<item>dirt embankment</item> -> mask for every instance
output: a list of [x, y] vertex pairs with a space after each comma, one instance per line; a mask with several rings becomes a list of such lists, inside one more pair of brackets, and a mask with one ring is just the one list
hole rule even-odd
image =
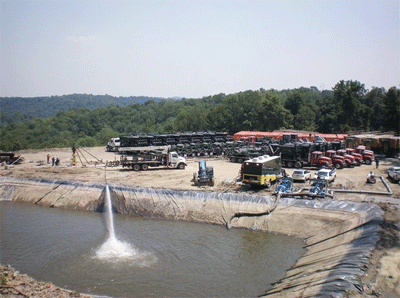
[[39, 282], [30, 277], [25, 274], [21, 274], [9, 266], [0, 266], [0, 296], [11, 298], [18, 297], [31, 297], [54, 298], [56, 297], [61, 298], [89, 298], [92, 296], [84, 295], [57, 287], [51, 283], [43, 282]]
[[[158, 188], [184, 190], [197, 190], [221, 192], [241, 192], [263, 194], [271, 194], [272, 190], [253, 190], [234, 183], [239, 173], [240, 164], [231, 163], [221, 158], [207, 159], [207, 166], [214, 166], [215, 180], [215, 187], [205, 187], [201, 189], [195, 187], [191, 181], [194, 172], [198, 170], [198, 159], [187, 160], [187, 166], [185, 170], [172, 170], [154, 169], [144, 172], [135, 172], [117, 167], [103, 167], [106, 161], [118, 160], [119, 156], [113, 153], [107, 152], [101, 147], [97, 148], [86, 148], [76, 166], [71, 166], [72, 153], [70, 149], [59, 149], [43, 151], [31, 151], [19, 152], [25, 159], [23, 164], [15, 166], [1, 166], [0, 171], [0, 176], [27, 178], [41, 178], [51, 180], [62, 180], [105, 183], [150, 188]], [[364, 291], [362, 297], [395, 297], [400, 297], [400, 214], [399, 210], [400, 192], [400, 186], [389, 181], [388, 183], [393, 193], [391, 197], [362, 193], [336, 193], [335, 199], [340, 200], [377, 203], [385, 212], [380, 239], [370, 258], [370, 264], [362, 280]], [[386, 172], [388, 167], [399, 164], [399, 159], [382, 160], [378, 170], [374, 165], [338, 170], [336, 181], [331, 184], [331, 188], [377, 192], [387, 192], [386, 186], [378, 179], [377, 183], [373, 185], [366, 184], [366, 176], [371, 170], [378, 176], [387, 177]], [[62, 163], [58, 166], [53, 166], [46, 161], [46, 154], [59, 157]], [[359, 293], [347, 293], [351, 297], [361, 297]], [[304, 186], [304, 183], [295, 183], [297, 187]], [[286, 171], [290, 174], [292, 170]]]
[[384, 218], [381, 227], [380, 238], [377, 245], [372, 254], [370, 260], [370, 264], [366, 273], [362, 278], [362, 282], [364, 286], [365, 295], [361, 296], [354, 295], [353, 297], [400, 297], [400, 215], [399, 208], [390, 204], [384, 203], [378, 203], [384, 212]]

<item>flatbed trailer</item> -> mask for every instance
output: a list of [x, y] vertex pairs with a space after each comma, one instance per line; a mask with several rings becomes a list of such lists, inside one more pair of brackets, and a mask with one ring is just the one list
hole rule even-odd
[[140, 152], [144, 153], [148, 152], [157, 151], [164, 153], [167, 153], [171, 148], [170, 144], [165, 146], [156, 146], [136, 147], [119, 147], [117, 151], [122, 154], [132, 154], [136, 155], [140, 153]]
[[160, 167], [173, 169], [185, 169], [186, 165], [186, 159], [180, 156], [175, 152], [165, 153], [145, 152], [141, 152], [136, 155], [130, 156], [123, 155], [120, 159], [120, 163], [123, 168], [128, 168], [137, 171], [141, 170], [145, 171], [149, 169], [149, 167]]

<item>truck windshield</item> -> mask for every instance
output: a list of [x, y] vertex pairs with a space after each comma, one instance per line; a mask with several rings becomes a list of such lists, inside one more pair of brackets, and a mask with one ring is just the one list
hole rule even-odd
[[245, 162], [243, 171], [245, 174], [260, 175], [261, 175], [262, 171], [262, 166], [260, 164], [250, 163], [246, 164]]
[[243, 174], [262, 175], [275, 175], [279, 174], [281, 166], [281, 164], [280, 159], [275, 159], [270, 161], [255, 163], [249, 162], [244, 164]]

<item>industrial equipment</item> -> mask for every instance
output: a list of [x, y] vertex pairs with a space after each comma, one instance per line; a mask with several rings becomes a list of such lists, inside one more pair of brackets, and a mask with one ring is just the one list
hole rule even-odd
[[199, 168], [198, 173], [193, 173], [193, 181], [195, 186], [201, 186], [205, 185], [214, 186], [214, 174], [213, 167], [211, 166], [206, 166], [206, 162], [204, 160], [200, 160], [202, 161], [199, 161]]
[[242, 181], [244, 183], [253, 186], [257, 185], [262, 186], [269, 188], [276, 180], [282, 176], [281, 161], [281, 156], [272, 156], [265, 155], [250, 159], [245, 161], [243, 165], [242, 176], [243, 174]]

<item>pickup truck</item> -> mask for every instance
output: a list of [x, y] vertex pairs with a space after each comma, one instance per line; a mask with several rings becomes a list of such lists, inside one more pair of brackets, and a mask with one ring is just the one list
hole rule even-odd
[[388, 177], [392, 179], [393, 182], [399, 182], [400, 180], [400, 167], [391, 167], [390, 169], [389, 167], [387, 174], [388, 172]]

